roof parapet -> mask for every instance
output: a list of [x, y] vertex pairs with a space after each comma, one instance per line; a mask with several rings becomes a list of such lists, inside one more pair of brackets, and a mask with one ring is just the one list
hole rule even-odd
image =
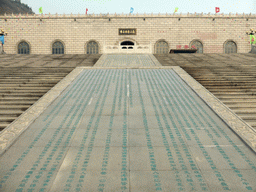
[[151, 13], [147, 14], [146, 13], [142, 14], [136, 13], [138, 14], [130, 14], [132, 13], [124, 14], [125, 13], [119, 14], [116, 13], [112, 14], [108, 14], [110, 13], [105, 14], [99, 13], [101, 14], [78, 14], [60, 14], [56, 13], [55, 15], [50, 14], [24, 14], [22, 15], [21, 13], [17, 15], [12, 14], [8, 14], [0, 15], [0, 18], [11, 18], [13, 19], [18, 17], [21, 18], [72, 18], [84, 18], [88, 17], [93, 18], [99, 18], [104, 17], [102, 18], [108, 17], [112, 18], [119, 17], [131, 17], [129, 18], [137, 17], [148, 18], [153, 17], [157, 18], [158, 17], [178, 17], [195, 18], [193, 17], [200, 18], [210, 17], [219, 18], [228, 18], [232, 17], [251, 18], [256, 17], [256, 14], [252, 14], [252, 13], [247, 14], [243, 13], [241, 14], [235, 13], [237, 14], [231, 13], [227, 14], [221, 13], [222, 14], [213, 13], [209, 13], [207, 14], [202, 12], [202, 13], [194, 13], [181, 14], [183, 13], [178, 14], [174, 12], [175, 13], [170, 13], [160, 14], [162, 13], [155, 14]]

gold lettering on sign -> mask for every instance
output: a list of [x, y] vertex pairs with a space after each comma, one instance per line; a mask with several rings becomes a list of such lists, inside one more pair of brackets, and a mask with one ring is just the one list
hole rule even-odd
[[136, 29], [119, 29], [119, 35], [136, 35]]

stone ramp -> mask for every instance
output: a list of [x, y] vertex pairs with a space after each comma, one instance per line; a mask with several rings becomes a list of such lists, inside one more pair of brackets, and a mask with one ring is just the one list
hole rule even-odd
[[157, 59], [151, 54], [103, 54], [102, 56], [97, 62], [94, 66], [95, 67], [120, 67], [118, 68], [127, 67], [142, 67], [157, 66], [161, 66], [161, 65]]
[[[128, 191], [226, 191], [256, 191], [256, 175], [255, 132], [242, 121], [180, 68], [148, 67], [148, 69], [105, 69], [94, 67], [92, 68], [76, 68], [76, 75], [71, 76], [74, 80], [48, 108], [32, 123], [0, 157], [0, 191]], [[236, 133], [245, 140], [243, 141], [235, 134]], [[217, 115], [209, 106], [219, 113]], [[68, 83], [68, 78], [62, 81]], [[206, 103], [201, 99], [205, 99]]]

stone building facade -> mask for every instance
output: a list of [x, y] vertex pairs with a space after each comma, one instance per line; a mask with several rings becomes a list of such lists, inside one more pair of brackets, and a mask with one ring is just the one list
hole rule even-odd
[[251, 48], [248, 37], [245, 32], [252, 28], [256, 29], [256, 15], [238, 14], [231, 14], [227, 15], [221, 14], [191, 14], [137, 14], [119, 15], [115, 14], [97, 15], [56, 15], [8, 15], [0, 16], [0, 27], [7, 31], [8, 35], [5, 39], [4, 47], [7, 54], [87, 54], [91, 54], [96, 53], [100, 54], [107, 53], [167, 53], [172, 49], [185, 49], [195, 47], [198, 49], [198, 53], [230, 53], [234, 52], [241, 53], [248, 53]]

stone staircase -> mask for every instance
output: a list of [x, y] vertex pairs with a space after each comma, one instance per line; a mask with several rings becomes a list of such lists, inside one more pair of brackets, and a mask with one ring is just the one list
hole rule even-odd
[[155, 55], [155, 56], [163, 66], [180, 66], [189, 74], [213, 94], [227, 106], [256, 130], [256, 55], [252, 54], [169, 54], [167, 55]]
[[[101, 56], [100, 54], [97, 55], [0, 55], [0, 131], [11, 123], [63, 78], [77, 66], [93, 66]], [[237, 114], [256, 130], [256, 55], [252, 54], [170, 54], [166, 55], [154, 55], [163, 66], [180, 66]]]
[[[0, 60], [0, 132], [21, 115], [25, 111], [47, 92], [68, 74], [77, 66], [93, 66], [97, 61], [101, 55], [79, 55], [75, 57], [72, 55], [62, 55], [64, 56], [48, 55], [1, 55]], [[35, 60], [41, 60], [37, 62], [31, 62]], [[48, 68], [47, 65], [52, 65]]]

